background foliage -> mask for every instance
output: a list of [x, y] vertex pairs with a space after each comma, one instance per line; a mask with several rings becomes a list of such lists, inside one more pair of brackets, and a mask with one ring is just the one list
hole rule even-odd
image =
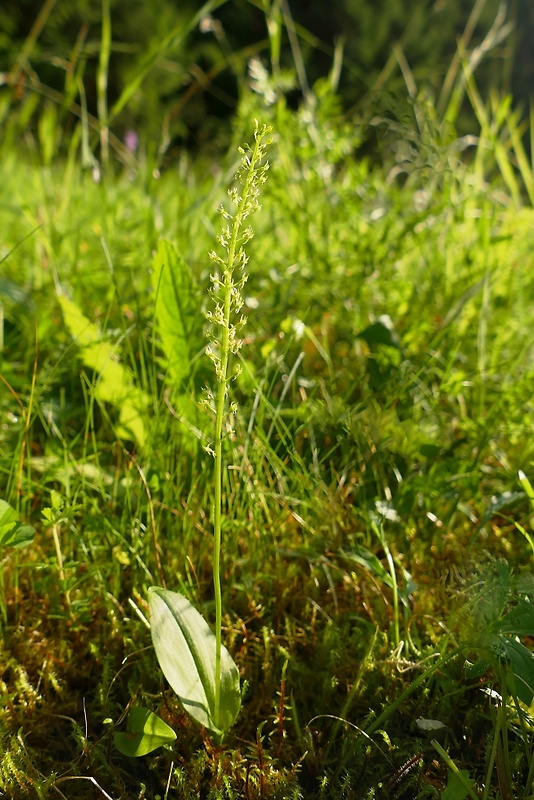
[[[210, 798], [410, 799], [531, 797], [534, 790], [532, 513], [534, 494], [519, 470], [534, 478], [532, 305], [534, 301], [534, 172], [528, 151], [529, 123], [509, 96], [513, 35], [492, 0], [468, 5], [483, 12], [467, 38], [467, 9], [458, 3], [415, 4], [412, 35], [394, 48], [388, 32], [403, 37], [399, 5], [392, 3], [378, 16], [374, 4], [321, 4], [291, 5], [299, 46], [289, 36], [282, 4], [226, 3], [196, 17], [200, 5], [103, 4], [45, 3], [39, 36], [29, 6], [2, 5], [6, 24], [1, 87], [0, 318], [0, 791], [11, 797]], [[224, 608], [224, 640], [244, 684], [243, 708], [222, 749], [188, 718], [158, 671], [146, 624], [148, 587], [155, 584], [179, 590], [212, 620], [212, 463], [203, 450], [211, 425], [199, 402], [213, 378], [206, 350], [205, 312], [221, 205], [238, 163], [237, 145], [250, 139], [254, 118], [274, 126], [270, 168], [250, 246], [241, 375], [231, 388], [239, 409], [225, 439]], [[114, 733], [129, 741], [124, 716], [132, 704], [162, 716], [177, 736], [163, 735], [166, 748], [133, 763], [113, 747]], [[359, 15], [343, 56], [333, 37]], [[179, 292], [161, 281], [168, 263], [180, 277]], [[139, 137], [138, 147], [121, 141], [129, 128]], [[464, 59], [453, 57], [458, 34]]]
[[[338, 87], [344, 106], [383, 108], [397, 115], [405, 113], [404, 82], [391, 47], [399, 43], [416, 80], [438, 92], [469, 17], [473, 13], [473, 42], [480, 43], [498, 13], [508, 10], [499, 0], [448, 0], [375, 3], [370, 0], [345, 0], [331, 4], [316, 2], [261, 2], [215, 2], [215, 12], [185, 37], [177, 37], [157, 60], [112, 127], [119, 137], [133, 127], [153, 149], [155, 141], [165, 149], [174, 144], [203, 147], [227, 145], [228, 127], [246, 82], [248, 61], [256, 56], [269, 66], [268, 20], [290, 15], [299, 34], [302, 59], [310, 85], [329, 72], [336, 46], [343, 47], [343, 66]], [[14, 99], [20, 102], [26, 88], [46, 97], [48, 89], [62, 93], [66, 87], [73, 103], [78, 99], [78, 87], [69, 85], [69, 77], [74, 71], [82, 83], [89, 113], [97, 116], [97, 79], [103, 7], [109, 6], [112, 23], [108, 95], [110, 108], [152, 51], [158, 48], [172, 29], [186, 26], [201, 5], [190, 0], [177, 4], [171, 0], [157, 0], [151, 3], [114, 0], [98, 3], [49, 0], [43, 4], [30, 0], [6, 0], [0, 11], [0, 69], [7, 73], [17, 61], [39, 15], [43, 27], [20, 64]], [[508, 18], [515, 26], [515, 33], [486, 55], [479, 79], [484, 95], [490, 84], [528, 104], [533, 63], [528, 35], [531, 12], [528, 0], [517, 0], [508, 11]], [[295, 105], [302, 91], [294, 71], [294, 55], [286, 31], [281, 38], [280, 66], [287, 71], [290, 101]], [[65, 110], [63, 114], [68, 133], [75, 122]]]

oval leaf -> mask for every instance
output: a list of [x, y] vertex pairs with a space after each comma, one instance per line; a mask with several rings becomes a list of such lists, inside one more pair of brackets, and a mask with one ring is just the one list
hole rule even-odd
[[139, 707], [131, 707], [128, 716], [126, 733], [116, 732], [114, 736], [114, 744], [123, 755], [133, 757], [143, 756], [164, 745], [172, 743], [176, 738], [175, 732], [158, 716], [147, 709]]
[[151, 615], [151, 632], [157, 658], [165, 677], [178, 696], [187, 712], [202, 725], [219, 736], [232, 725], [240, 709], [241, 701], [238, 670], [228, 650], [223, 646], [221, 652], [221, 672], [220, 705], [218, 717], [215, 712], [215, 667], [216, 637], [202, 616], [183, 595], [157, 587], [150, 587], [149, 592], [149, 604]]

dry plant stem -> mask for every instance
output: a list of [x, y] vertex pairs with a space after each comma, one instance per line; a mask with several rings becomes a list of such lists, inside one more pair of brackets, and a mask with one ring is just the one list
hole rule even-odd
[[[221, 590], [221, 541], [223, 456], [222, 451], [225, 419], [231, 411], [227, 409], [228, 389], [233, 376], [229, 371], [230, 355], [238, 351], [240, 343], [236, 337], [237, 323], [232, 321], [233, 314], [240, 310], [241, 304], [238, 299], [245, 277], [242, 271], [246, 263], [246, 257], [243, 251], [243, 244], [251, 238], [252, 232], [242, 231], [243, 224], [248, 216], [256, 210], [258, 189], [264, 178], [264, 171], [259, 177], [256, 167], [264, 155], [262, 137], [268, 130], [256, 128], [254, 145], [249, 155], [244, 154], [242, 164], [243, 188], [229, 230], [222, 238], [227, 251], [225, 260], [215, 259], [222, 271], [221, 278], [213, 280], [214, 289], [223, 302], [213, 318], [221, 329], [219, 345], [219, 355], [215, 362], [218, 384], [215, 402], [214, 476], [214, 503], [213, 514], [214, 538], [213, 574], [216, 620], [215, 626], [216, 642], [215, 683], [215, 719], [219, 718], [220, 706], [222, 601]], [[234, 282], [234, 274], [239, 270], [241, 274]], [[222, 213], [228, 219], [229, 215]]]

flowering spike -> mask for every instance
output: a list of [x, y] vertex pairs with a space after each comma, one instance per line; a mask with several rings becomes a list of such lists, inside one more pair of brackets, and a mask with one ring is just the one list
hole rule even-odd
[[244, 303], [242, 291], [247, 279], [245, 271], [248, 261], [244, 248], [253, 237], [253, 232], [250, 226], [245, 227], [245, 221], [259, 209], [258, 196], [266, 177], [267, 164], [265, 160], [266, 147], [271, 141], [267, 138], [271, 129], [264, 125], [260, 128], [256, 120], [253, 146], [240, 147], [241, 162], [236, 174], [236, 184], [227, 191], [233, 211], [228, 211], [221, 205], [218, 210], [226, 223], [217, 238], [222, 254], [213, 250], [208, 255], [217, 268], [216, 274], [210, 277], [210, 294], [213, 299], [212, 307], [205, 313], [210, 326], [208, 336], [211, 343], [205, 350], [212, 362], [218, 386], [215, 399], [210, 393], [205, 395], [205, 405], [215, 411], [215, 436], [213, 446], [207, 444], [205, 450], [214, 457], [215, 494], [213, 512], [214, 544], [213, 572], [216, 624], [216, 645], [214, 718], [218, 720], [220, 707], [222, 604], [221, 600], [220, 567], [222, 500], [222, 444], [225, 434], [233, 435], [233, 418], [237, 411], [237, 404], [229, 401], [229, 384], [239, 376], [241, 369], [240, 364], [230, 365], [230, 358], [237, 355], [243, 343], [239, 333], [246, 320], [240, 313]]

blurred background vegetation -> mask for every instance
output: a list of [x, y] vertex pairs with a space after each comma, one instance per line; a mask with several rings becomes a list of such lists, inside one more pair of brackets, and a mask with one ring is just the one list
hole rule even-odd
[[[3, 0], [0, 10], [0, 125], [9, 117], [12, 125], [3, 131], [8, 140], [39, 125], [44, 109], [54, 123], [60, 122], [65, 135], [57, 148], [65, 147], [80, 117], [100, 119], [98, 78], [105, 76], [105, 93], [111, 114], [110, 129], [121, 141], [128, 130], [135, 131], [141, 143], [173, 158], [183, 147], [218, 151], [228, 145], [232, 122], [243, 89], [249, 79], [251, 59], [257, 59], [278, 76], [290, 106], [298, 105], [307, 86], [333, 71], [343, 106], [363, 118], [379, 111], [400, 120], [406, 112], [406, 76], [398, 65], [400, 52], [418, 87], [423, 84], [438, 96], [455, 53], [465, 47], [479, 46], [485, 51], [476, 78], [483, 97], [492, 86], [527, 109], [534, 72], [534, 53], [530, 44], [534, 13], [530, 0], [385, 0], [335, 0], [212, 0], [203, 5], [195, 0], [44, 0]], [[105, 19], [110, 23], [109, 65], [102, 62]], [[278, 52], [273, 51], [273, 30], [269, 31], [269, 20], [282, 23]], [[456, 122], [460, 133], [469, 131], [469, 103]], [[490, 39], [495, 20], [500, 23], [500, 34]], [[365, 144], [373, 152], [372, 135]]]

